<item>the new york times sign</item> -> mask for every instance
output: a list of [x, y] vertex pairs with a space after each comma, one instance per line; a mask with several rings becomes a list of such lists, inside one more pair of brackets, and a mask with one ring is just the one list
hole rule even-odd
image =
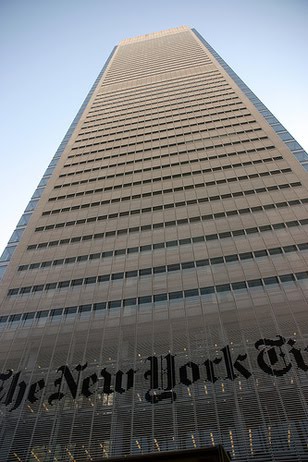
[[[102, 368], [99, 373], [89, 371], [87, 363], [71, 367], [67, 365], [61, 365], [57, 370], [57, 378], [53, 381], [54, 391], [47, 398], [49, 405], [53, 405], [68, 395], [75, 399], [82, 397], [88, 398], [98, 392], [109, 395], [117, 393], [122, 394], [133, 388], [136, 374], [142, 373], [147, 384], [147, 390], [143, 398], [148, 402], [154, 404], [164, 400], [175, 401], [177, 397], [177, 386], [183, 386], [187, 387], [199, 381], [214, 383], [219, 380], [228, 380], [233, 381], [238, 377], [249, 380], [252, 374], [248, 364], [246, 352], [234, 356], [228, 345], [220, 349], [220, 356], [204, 360], [200, 363], [190, 361], [180, 365], [176, 356], [169, 353], [164, 356], [150, 356], [145, 359], [145, 372], [131, 368], [126, 371], [119, 370], [114, 373], [108, 371], [106, 367]], [[280, 377], [289, 373], [293, 367], [303, 371], [308, 372], [308, 347], [300, 349], [293, 338], [287, 339], [279, 335], [272, 339], [260, 339], [255, 344], [257, 364], [264, 374], [276, 377]], [[47, 386], [46, 380], [42, 378], [32, 383], [27, 383], [23, 378], [21, 372], [14, 373], [11, 369], [0, 374], [0, 405], [7, 407], [9, 411], [14, 411], [24, 402], [33, 404], [41, 399], [41, 394]], [[223, 366], [224, 376], [218, 376], [217, 365]]]

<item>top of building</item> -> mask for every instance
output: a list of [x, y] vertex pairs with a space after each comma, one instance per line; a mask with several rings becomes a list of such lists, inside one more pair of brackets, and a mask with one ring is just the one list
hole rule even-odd
[[165, 36], [171, 35], [182, 32], [185, 32], [191, 29], [187, 26], [180, 26], [178, 27], [172, 28], [160, 31], [147, 34], [134, 37], [125, 39], [119, 42], [119, 46], [127, 45], [130, 44], [143, 41], [149, 40]]

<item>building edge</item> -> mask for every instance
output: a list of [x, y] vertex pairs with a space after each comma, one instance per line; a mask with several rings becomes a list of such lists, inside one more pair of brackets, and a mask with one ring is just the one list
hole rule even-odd
[[9, 240], [0, 257], [0, 281], [1, 281], [10, 262], [12, 256], [28, 224], [33, 212], [36, 208], [44, 190], [58, 163], [66, 147], [69, 142], [76, 127], [83, 113], [106, 70], [118, 46], [115, 46], [109, 56], [89, 91], [80, 108], [68, 129], [57, 150], [44, 173], [39, 183], [18, 222]]
[[201, 35], [195, 28], [191, 28], [191, 30], [208, 50], [211, 52], [214, 57], [227, 73], [232, 80], [233, 80], [259, 112], [284, 143], [304, 169], [306, 171], [308, 171], [308, 154], [298, 142], [294, 138], [290, 133], [279, 121], [254, 93], [221, 57]]

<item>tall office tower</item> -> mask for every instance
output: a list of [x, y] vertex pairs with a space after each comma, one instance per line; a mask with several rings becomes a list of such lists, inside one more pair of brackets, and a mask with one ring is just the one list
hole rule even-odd
[[2, 257], [3, 276], [1, 293], [0, 332], [0, 460], [48, 462], [96, 461], [115, 456], [223, 445], [235, 461], [307, 461], [308, 310], [308, 212], [308, 184], [305, 166], [307, 155], [277, 120], [193, 28], [181, 27], [121, 41], [112, 53], [43, 178]]

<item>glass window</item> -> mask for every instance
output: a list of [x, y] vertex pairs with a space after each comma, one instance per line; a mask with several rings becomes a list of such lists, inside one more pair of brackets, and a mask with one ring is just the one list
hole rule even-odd
[[109, 275], [101, 275], [97, 277], [97, 281], [100, 282], [104, 282], [109, 281], [110, 277]]
[[195, 267], [195, 263], [193, 262], [185, 262], [181, 264], [182, 269], [188, 269], [193, 268]]
[[215, 290], [214, 286], [210, 286], [208, 287], [204, 287], [200, 289], [201, 296], [202, 295], [212, 294], [216, 291]]
[[185, 298], [190, 297], [199, 296], [199, 290], [197, 289], [187, 289], [189, 290], [184, 290], [184, 296]]
[[306, 271], [302, 272], [299, 272], [295, 274], [297, 279], [299, 280], [308, 278], [308, 272]]
[[98, 303], [94, 303], [93, 308], [94, 311], [97, 311], [106, 309], [106, 302], [100, 302]]
[[125, 307], [129, 306], [133, 306], [137, 304], [137, 302], [136, 298], [131, 298], [123, 300], [123, 306]]
[[237, 290], [246, 289], [246, 282], [244, 281], [240, 282], [232, 283], [231, 285], [233, 290]]
[[210, 258], [210, 263], [213, 264], [217, 264], [224, 263], [224, 261], [223, 257], [213, 257], [215, 258]]
[[255, 257], [260, 257], [267, 256], [267, 251], [265, 250], [258, 250], [260, 251], [255, 251], [254, 253]]
[[68, 307], [64, 309], [64, 314], [67, 315], [72, 315], [76, 313], [77, 311], [77, 306], [73, 306], [75, 307]]
[[79, 313], [90, 312], [92, 307], [92, 305], [91, 304], [87, 304], [85, 305], [80, 305], [78, 309], [78, 311]]
[[167, 300], [167, 294], [165, 293], [161, 294], [157, 294], [153, 296], [153, 298], [154, 302], [158, 302]]
[[82, 277], [81, 279], [73, 279], [71, 282], [71, 286], [73, 287], [77, 286], [81, 286], [83, 282], [83, 281]]
[[140, 296], [142, 297], [138, 297], [138, 302], [139, 306], [141, 304], [147, 304], [152, 302], [152, 296]]
[[264, 280], [264, 284], [266, 285], [277, 284], [279, 282], [277, 277], [273, 276], [272, 277], [268, 277], [263, 279]]
[[183, 292], [181, 291], [177, 291], [173, 292], [170, 292], [169, 295], [169, 300], [178, 299], [183, 298]]
[[218, 285], [217, 284], [216, 289], [217, 292], [221, 292], [230, 291], [230, 284], [220, 284], [222, 285]]
[[163, 273], [167, 272], [166, 271], [166, 266], [160, 266], [153, 268], [153, 270], [154, 274]]
[[281, 282], [290, 282], [295, 280], [295, 278], [293, 274], [285, 274], [287, 275], [283, 275], [279, 276]]
[[108, 308], [110, 309], [117, 308], [121, 307], [121, 300], [112, 300], [114, 301], [109, 301], [108, 304]]
[[146, 268], [144, 269], [140, 269], [139, 272], [139, 276], [151, 275], [152, 273], [152, 268]]
[[50, 315], [52, 318], [61, 316], [63, 312], [63, 308], [59, 308], [57, 309], [53, 309], [50, 311]]
[[248, 287], [254, 287], [263, 286], [262, 280], [260, 279], [255, 279], [253, 280], [247, 281]]

